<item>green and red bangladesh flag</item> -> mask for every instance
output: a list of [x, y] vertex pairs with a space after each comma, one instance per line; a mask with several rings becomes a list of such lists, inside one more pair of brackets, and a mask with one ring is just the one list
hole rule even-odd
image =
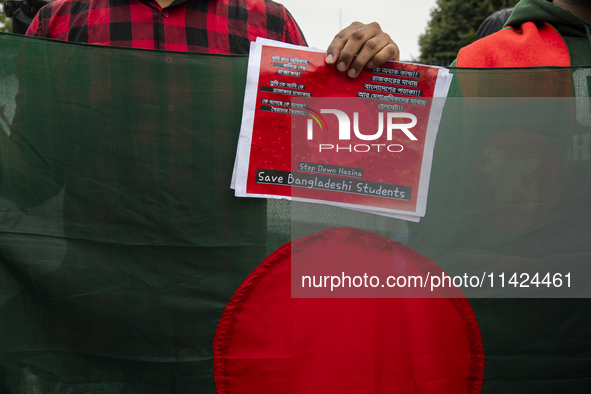
[[[591, 384], [591, 306], [587, 287], [591, 250], [591, 164], [589, 150], [591, 119], [587, 68], [449, 69], [455, 75], [436, 142], [425, 218], [416, 223], [318, 204], [235, 197], [230, 185], [243, 108], [248, 57], [137, 50], [66, 43], [2, 34], [0, 46], [0, 392], [12, 393], [491, 393], [584, 393]], [[349, 282], [352, 288], [375, 285], [369, 267], [384, 263], [394, 270], [393, 280], [379, 283], [408, 290], [407, 295], [377, 298], [292, 297], [293, 268], [302, 262], [319, 266], [334, 259], [362, 271], [339, 274], [339, 285]], [[407, 281], [426, 273], [466, 279], [450, 292], [417, 298]], [[310, 289], [330, 291], [337, 281], [309, 275]]]

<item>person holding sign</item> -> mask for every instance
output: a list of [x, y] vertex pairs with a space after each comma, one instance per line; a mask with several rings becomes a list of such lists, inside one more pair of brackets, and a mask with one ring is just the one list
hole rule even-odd
[[[208, 1], [186, 0], [80, 0], [59, 0], [46, 6], [37, 14], [27, 32], [28, 35], [82, 43], [122, 46], [136, 48], [227, 54], [247, 54], [251, 42], [261, 37], [298, 45], [306, 45], [304, 35], [290, 13], [281, 5], [269, 0], [212, 0]], [[356, 77], [364, 66], [371, 67], [378, 66], [389, 60], [399, 60], [398, 47], [377, 23], [366, 24], [355, 22], [338, 34], [328, 48], [326, 60], [328, 64], [336, 64], [338, 71], [345, 72], [351, 77]]]

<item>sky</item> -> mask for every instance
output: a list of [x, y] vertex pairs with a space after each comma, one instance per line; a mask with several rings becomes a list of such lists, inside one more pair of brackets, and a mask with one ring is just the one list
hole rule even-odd
[[389, 34], [398, 45], [401, 53], [400, 60], [409, 61], [419, 56], [419, 50], [418, 41], [419, 35], [425, 32], [427, 24], [430, 19], [430, 10], [435, 7], [436, 0], [307, 0], [274, 0], [285, 6], [293, 16], [303, 31], [307, 41], [310, 46], [326, 50], [338, 30], [349, 26], [352, 22], [357, 21], [365, 23], [378, 22], [384, 31]]

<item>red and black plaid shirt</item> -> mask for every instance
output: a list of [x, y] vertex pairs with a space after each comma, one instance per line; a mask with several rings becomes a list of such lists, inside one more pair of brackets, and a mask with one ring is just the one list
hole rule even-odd
[[176, 0], [169, 6], [163, 9], [153, 0], [58, 0], [40, 10], [27, 31], [27, 35], [84, 43], [109, 45], [138, 48], [228, 54], [246, 54], [249, 50], [249, 43], [258, 37], [262, 37], [299, 45], [307, 45], [302, 32], [289, 12], [281, 5], [269, 0]]

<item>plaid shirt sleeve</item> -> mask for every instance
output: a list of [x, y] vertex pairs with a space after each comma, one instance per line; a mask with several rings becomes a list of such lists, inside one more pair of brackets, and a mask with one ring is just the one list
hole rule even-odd
[[307, 45], [304, 36], [294, 19], [284, 6], [269, 0], [175, 0], [170, 6], [163, 9], [153, 0], [58, 0], [41, 9], [34, 19], [28, 30], [27, 35], [84, 43], [151, 49], [229, 54], [248, 54], [250, 42], [262, 37], [299, 45]]
[[281, 41], [297, 45], [307, 46], [307, 43], [304, 37], [303, 33], [292, 16], [287, 9], [282, 6], [285, 14], [285, 32], [284, 39]]

